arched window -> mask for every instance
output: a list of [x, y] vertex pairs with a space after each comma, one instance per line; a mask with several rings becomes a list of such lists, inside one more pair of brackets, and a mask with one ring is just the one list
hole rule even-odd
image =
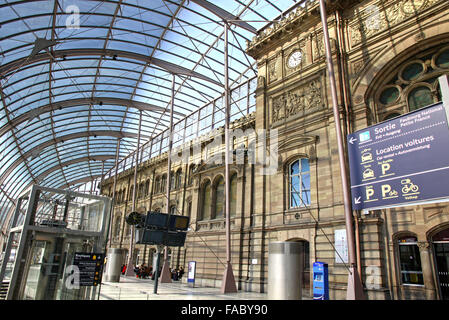
[[188, 184], [189, 186], [192, 185], [193, 181], [193, 175], [195, 166], [193, 163], [192, 166], [191, 164], [189, 168], [188, 179]]
[[162, 193], [166, 191], [166, 187], [167, 177], [165, 173], [162, 177], [161, 182], [159, 193], [160, 192]]
[[220, 176], [216, 182], [215, 184], [214, 193], [214, 213], [213, 218], [220, 218], [224, 217], [225, 205], [225, 185], [223, 177]]
[[139, 193], [138, 198], [142, 198], [145, 197], [145, 185], [142, 181], [139, 186]]
[[155, 180], [154, 194], [155, 192], [156, 194], [160, 192], [161, 182], [159, 181], [161, 181], [160, 177], [157, 177]]
[[172, 205], [171, 207], [170, 205], [170, 213], [171, 215], [175, 215], [177, 214], [176, 205]]
[[176, 174], [172, 171], [170, 174], [170, 190], [172, 190], [176, 189], [177, 185], [176, 187]]
[[310, 183], [310, 174], [309, 161], [306, 157], [295, 161], [289, 165], [289, 208], [303, 207], [311, 204]]
[[201, 197], [202, 201], [201, 219], [199, 220], [209, 220], [211, 217], [211, 185], [210, 181], [207, 181], [204, 185], [202, 189]]
[[421, 266], [421, 262], [419, 250], [417, 243], [417, 238], [413, 236], [405, 236], [398, 239], [399, 262], [401, 273], [401, 280], [402, 284], [414, 284], [423, 285], [423, 274]]
[[128, 201], [132, 200], [133, 193], [134, 187], [133, 185], [129, 188]]
[[118, 237], [120, 234], [120, 230], [121, 220], [120, 216], [117, 216], [115, 222], [114, 232], [114, 236]]
[[181, 188], [183, 183], [182, 182], [182, 170], [180, 169], [178, 169], [176, 173], [176, 188]]
[[150, 193], [150, 180], [147, 180], [145, 184], [145, 196], [148, 196]]
[[230, 215], [231, 217], [236, 215], [237, 207], [237, 174], [233, 174], [230, 181]]
[[187, 216], [190, 217], [191, 217], [192, 207], [192, 201], [188, 201], [187, 208]]

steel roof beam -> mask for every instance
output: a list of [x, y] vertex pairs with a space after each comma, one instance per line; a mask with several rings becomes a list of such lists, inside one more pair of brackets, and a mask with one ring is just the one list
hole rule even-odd
[[115, 158], [115, 155], [105, 155], [101, 156], [100, 155], [92, 157], [88, 156], [74, 159], [64, 162], [62, 162], [59, 164], [54, 166], [39, 174], [37, 178], [40, 180], [44, 179], [47, 176], [53, 172], [63, 168], [70, 165], [75, 164], [82, 162], [97, 161], [103, 161]]
[[[15, 118], [9, 120], [7, 124], [0, 128], [0, 136], [6, 133], [6, 131], [10, 130], [25, 121], [33, 118], [37, 115], [36, 110], [40, 114], [52, 111], [52, 110], [57, 109], [77, 106], [91, 104], [99, 104], [99, 103], [116, 105], [125, 106], [138, 109], [144, 111], [153, 111], [162, 113], [166, 110], [163, 107], [157, 106], [142, 102], [123, 99], [119, 98], [114, 98], [103, 97], [99, 98], [92, 99], [88, 98], [82, 98], [67, 100], [45, 105], [22, 114]], [[184, 117], [185, 115], [178, 112], [174, 112], [178, 115]]]
[[227, 21], [228, 20], [232, 20], [232, 23], [246, 30], [255, 34], [257, 33], [257, 29], [253, 27], [247, 23], [241, 20], [236, 16], [229, 12], [219, 7], [208, 1], [204, 0], [189, 0], [204, 8], [211, 12], [220, 18]]
[[[140, 54], [126, 51], [119, 50], [101, 49], [88, 48], [86, 49], [78, 49], [56, 50], [53, 53], [53, 58], [61, 58], [71, 56], [97, 56], [124, 57], [130, 59], [142, 61], [148, 64], [157, 66], [171, 73], [179, 74], [198, 78], [217, 85], [221, 87], [224, 85], [210, 78], [192, 70], [182, 67], [170, 62]], [[52, 59], [47, 53], [41, 53], [31, 57], [25, 57], [6, 64], [0, 67], [0, 74], [3, 78], [7, 73], [33, 63]]]
[[[41, 144], [36, 146], [32, 149], [22, 154], [24, 159], [26, 159], [33, 156], [33, 150], [42, 150], [47, 147], [60, 142], [78, 138], [86, 137], [91, 136], [110, 136], [118, 138], [134, 138], [138, 135], [133, 133], [114, 131], [94, 131], [74, 133], [63, 136], [57, 137], [54, 139], [45, 141]], [[22, 158], [19, 158], [9, 166], [4, 172], [0, 178], [0, 184], [2, 184], [8, 176], [19, 164], [23, 162]]]

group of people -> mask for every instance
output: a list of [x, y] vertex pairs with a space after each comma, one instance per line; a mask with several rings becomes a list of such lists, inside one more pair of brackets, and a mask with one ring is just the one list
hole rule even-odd
[[171, 272], [172, 280], [176, 281], [181, 280], [183, 273], [184, 275], [184, 271], [183, 267], [179, 267], [181, 268], [172, 269]]
[[149, 267], [144, 264], [146, 263], [142, 263], [140, 267], [135, 266], [134, 271], [135, 273], [137, 278], [146, 279], [152, 276], [152, 267]]
[[[153, 281], [155, 278], [155, 272], [153, 272], [153, 268], [151, 266], [149, 267], [144, 263], [139, 266], [136, 266], [134, 269], [137, 278], [144, 279], [146, 279], [151, 278]], [[184, 273], [184, 271], [183, 267], [178, 267], [174, 269], [170, 269], [171, 276], [172, 280], [177, 281], [181, 280], [182, 277]], [[121, 272], [123, 276], [126, 272], [127, 267], [125, 263], [123, 266], [122, 264], [122, 270]], [[158, 277], [159, 279], [162, 269], [161, 271], [162, 268], [159, 269]]]

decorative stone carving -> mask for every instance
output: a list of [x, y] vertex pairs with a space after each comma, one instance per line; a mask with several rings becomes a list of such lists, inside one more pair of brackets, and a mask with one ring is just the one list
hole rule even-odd
[[319, 79], [316, 79], [297, 89], [286, 92], [272, 100], [272, 123], [288, 118], [300, 112], [316, 108], [322, 108], [324, 105], [321, 87], [321, 83]]
[[258, 89], [261, 88], [265, 88], [265, 77], [261, 76], [258, 77], [257, 87]]
[[278, 79], [277, 68], [276, 69], [277, 59], [272, 59], [268, 64], [268, 79], [270, 83]]
[[325, 52], [324, 37], [322, 33], [320, 34], [315, 36], [312, 41], [313, 51], [313, 60], [315, 61], [317, 60], [325, 55]]
[[350, 24], [351, 42], [352, 46], [355, 46], [359, 44], [364, 40], [370, 38], [378, 33], [394, 26], [402, 22], [408, 18], [420, 13], [435, 4], [444, 0], [402, 0], [396, 2], [385, 8], [379, 6], [371, 5], [367, 7], [359, 14], [355, 14]]

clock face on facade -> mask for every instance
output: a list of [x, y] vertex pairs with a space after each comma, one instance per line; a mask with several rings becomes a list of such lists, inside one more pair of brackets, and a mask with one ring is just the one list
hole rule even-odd
[[292, 52], [288, 58], [287, 64], [289, 68], [296, 68], [301, 63], [303, 56], [302, 52], [300, 50], [296, 50]]

